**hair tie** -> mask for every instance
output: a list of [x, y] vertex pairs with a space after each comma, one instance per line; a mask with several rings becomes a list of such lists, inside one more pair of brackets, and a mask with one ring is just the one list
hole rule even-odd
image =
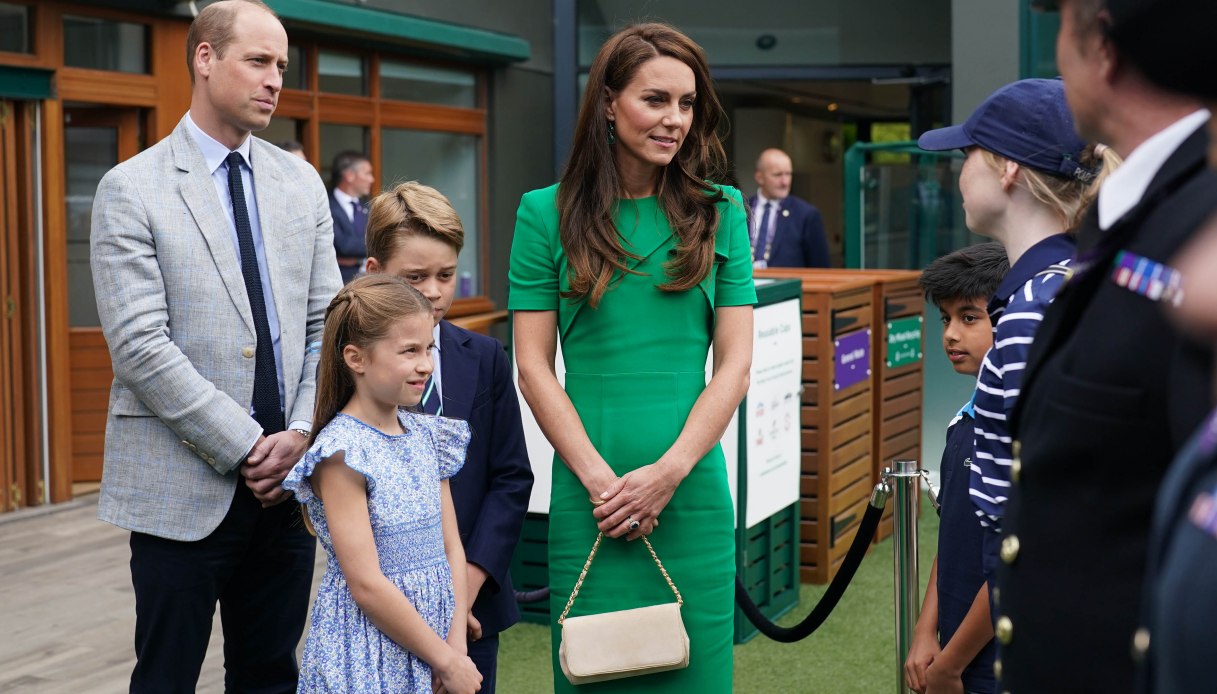
[[1104, 154], [1110, 148], [1106, 145], [1101, 143], [1096, 143], [1094, 150], [1094, 156], [1099, 159], [1102, 159]]

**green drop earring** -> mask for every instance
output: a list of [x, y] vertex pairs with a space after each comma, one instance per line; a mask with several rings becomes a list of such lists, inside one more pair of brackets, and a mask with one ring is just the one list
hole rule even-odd
[[616, 142], [615, 124], [613, 121], [608, 121], [608, 132], [607, 141], [610, 146]]

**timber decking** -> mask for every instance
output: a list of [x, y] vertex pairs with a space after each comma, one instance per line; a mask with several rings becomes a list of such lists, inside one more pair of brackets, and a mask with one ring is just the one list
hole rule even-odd
[[[134, 599], [129, 570], [128, 532], [96, 520], [96, 497], [91, 495], [67, 504], [0, 515], [0, 669], [0, 692], [51, 694], [107, 694], [126, 691], [133, 664]], [[201, 693], [223, 692], [222, 642], [218, 614], [197, 691]], [[325, 567], [324, 552], [318, 550], [313, 593]]]

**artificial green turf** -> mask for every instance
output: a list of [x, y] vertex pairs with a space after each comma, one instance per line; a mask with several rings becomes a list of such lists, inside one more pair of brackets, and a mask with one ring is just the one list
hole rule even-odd
[[[890, 538], [872, 548], [833, 613], [814, 634], [795, 644], [778, 644], [760, 635], [734, 649], [734, 691], [739, 693], [864, 694], [893, 691], [896, 687], [897, 667], [895, 654], [892, 543]], [[504, 694], [544, 694], [553, 692], [549, 629], [538, 625], [520, 623], [501, 635], [498, 669], [498, 691]], [[925, 505], [921, 517], [919, 532], [920, 573], [923, 590], [936, 549], [938, 517]], [[799, 606], [778, 622], [786, 626], [796, 623], [808, 613], [828, 586], [802, 585]], [[646, 692], [641, 679], [637, 691]]]

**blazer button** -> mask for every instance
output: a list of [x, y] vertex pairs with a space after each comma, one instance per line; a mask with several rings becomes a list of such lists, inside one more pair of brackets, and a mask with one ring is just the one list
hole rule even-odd
[[1002, 676], [1002, 666], [1000, 658], [994, 660], [993, 668], [994, 674], [996, 679], [1000, 680]]
[[255, 357], [255, 348], [251, 346], [247, 346], [242, 348], [242, 356], [248, 359]]
[[1017, 557], [1020, 549], [1020, 541], [1016, 535], [1009, 535], [1001, 541], [1000, 554], [1002, 561], [1008, 565], [1013, 563]]
[[1142, 662], [1145, 658], [1147, 652], [1150, 645], [1151, 637], [1149, 630], [1144, 627], [1139, 627], [1134, 635], [1133, 644], [1133, 656], [1135, 661]]
[[1013, 628], [1012, 620], [1008, 617], [1004, 615], [998, 618], [995, 627], [995, 635], [1001, 644], [1008, 645], [1012, 642]]
[[1018, 457], [1014, 457], [1012, 461], [1011, 468], [1012, 482], [1019, 483], [1021, 476], [1021, 459]]

